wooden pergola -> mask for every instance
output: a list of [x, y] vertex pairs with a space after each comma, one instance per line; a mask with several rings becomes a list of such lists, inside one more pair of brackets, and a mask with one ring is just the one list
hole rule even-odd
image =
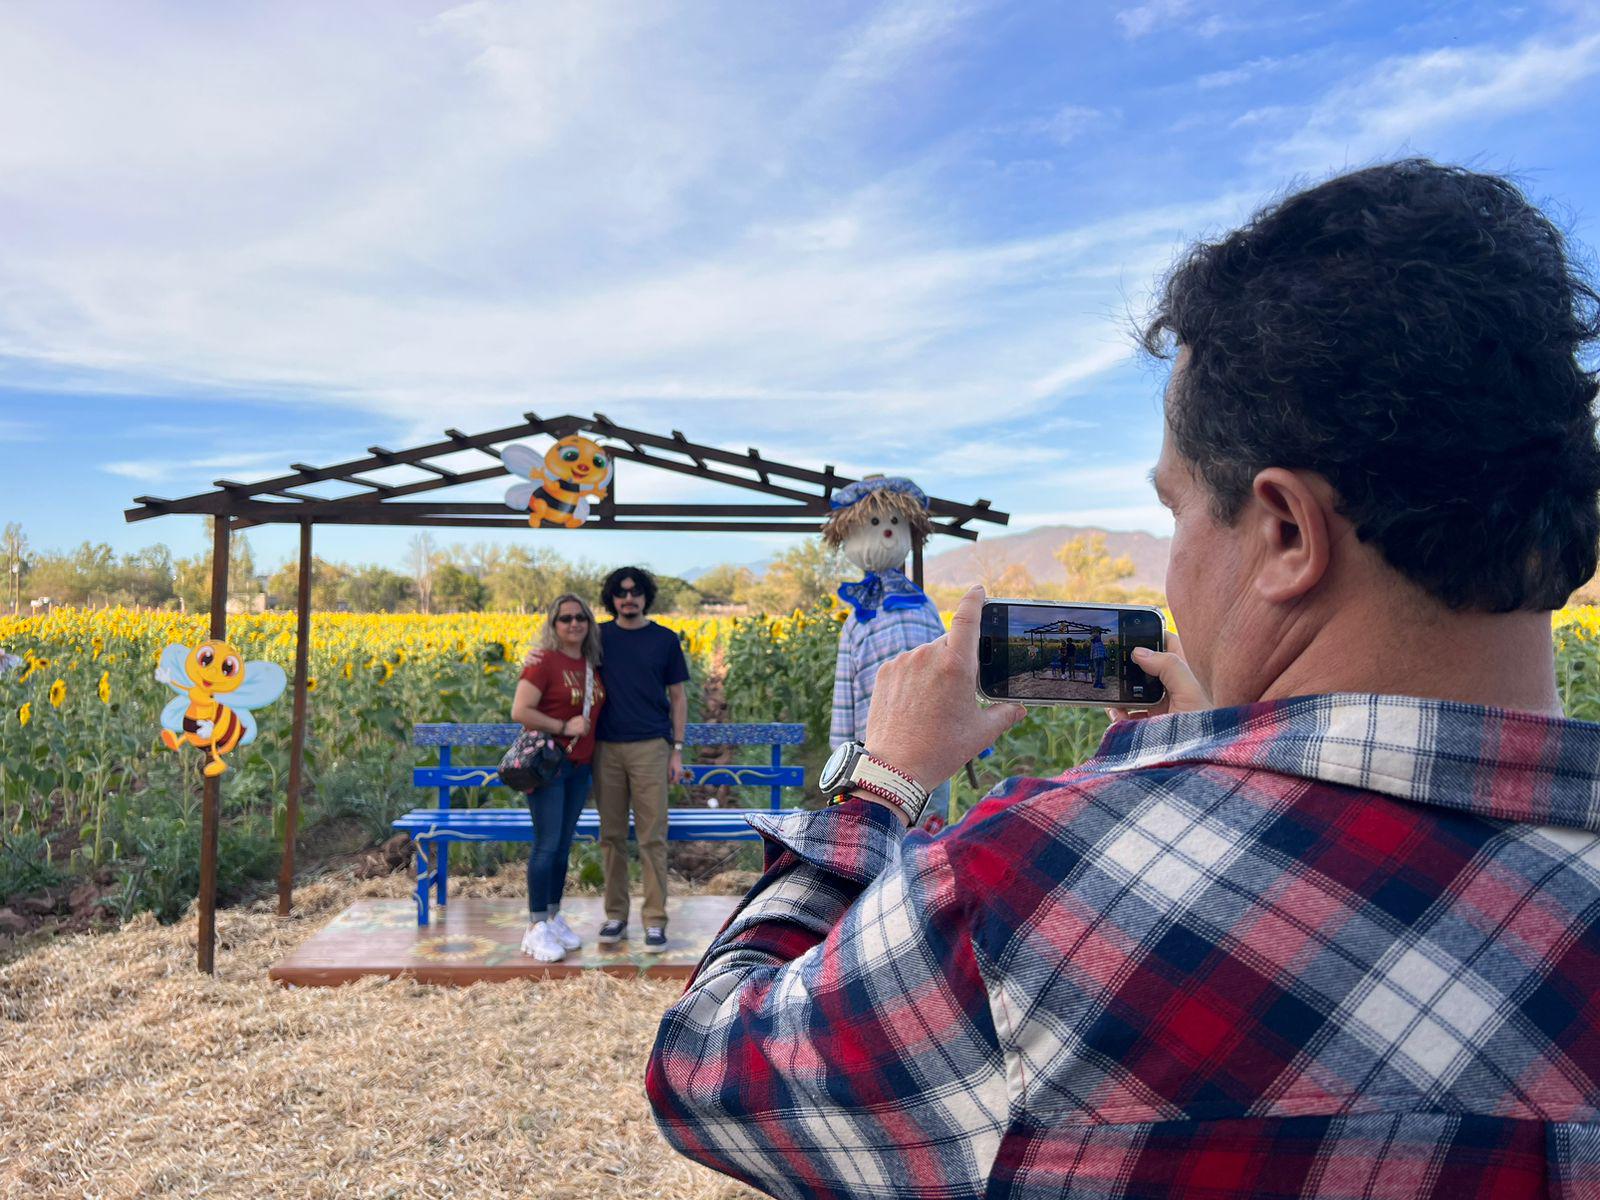
[[[828, 465], [819, 470], [777, 462], [750, 448], [740, 453], [690, 441], [676, 429], [667, 436], [619, 425], [602, 414], [543, 417], [529, 411], [518, 424], [475, 434], [445, 429], [445, 439], [401, 451], [370, 445], [365, 457], [327, 466], [292, 463], [288, 474], [251, 483], [216, 479], [214, 490], [175, 500], [139, 495], [124, 517], [131, 522], [180, 513], [215, 517], [211, 588], [211, 638], [225, 640], [230, 533], [262, 524], [296, 524], [300, 528], [293, 708], [284, 851], [278, 886], [278, 914], [287, 917], [291, 904], [306, 721], [313, 527], [319, 524], [528, 530], [528, 519], [499, 502], [446, 501], [436, 493], [509, 474], [496, 446], [532, 437], [583, 434], [604, 445], [611, 457], [773, 498], [768, 503], [618, 503], [616, 478], [581, 529], [680, 532], [819, 532], [833, 492], [857, 481]], [[200, 869], [198, 966], [207, 973], [214, 969], [216, 869], [219, 825], [219, 778], [204, 781]], [[981, 498], [970, 505], [930, 496], [933, 532], [970, 540], [979, 537], [971, 523], [1007, 524], [1009, 516]], [[466, 452], [486, 458], [482, 466], [443, 465], [437, 460]], [[912, 578], [922, 584], [922, 550], [913, 551]], [[313, 495], [310, 487], [338, 494]]]

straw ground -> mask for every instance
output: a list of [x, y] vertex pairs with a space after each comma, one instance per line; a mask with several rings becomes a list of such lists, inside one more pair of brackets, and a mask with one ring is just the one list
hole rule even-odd
[[[0, 964], [0, 1197], [379, 1197], [744, 1198], [757, 1194], [679, 1157], [657, 1136], [643, 1092], [642, 1074], [659, 1015], [681, 991], [681, 984], [594, 977], [549, 983], [483, 984], [458, 990], [376, 979], [337, 989], [285, 989], [267, 982], [266, 969], [355, 898], [404, 894], [404, 875], [360, 883], [337, 877], [298, 890], [295, 918], [278, 920], [269, 901], [218, 913], [217, 975], [209, 979], [194, 970], [194, 916], [165, 928], [145, 914], [114, 934], [62, 938]], [[457, 895], [518, 894], [521, 868], [509, 868], [498, 879], [459, 879]]]

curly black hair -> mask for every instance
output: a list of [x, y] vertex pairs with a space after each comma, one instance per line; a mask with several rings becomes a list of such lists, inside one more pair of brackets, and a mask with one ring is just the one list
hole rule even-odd
[[1171, 271], [1141, 339], [1148, 353], [1168, 358], [1175, 343], [1188, 351], [1166, 408], [1175, 445], [1209, 487], [1219, 521], [1235, 521], [1260, 470], [1270, 466], [1313, 470], [1329, 480], [1362, 542], [1373, 544], [1390, 565], [1451, 609], [1496, 612], [1556, 609], [1595, 572], [1600, 531], [1600, 455], [1595, 422], [1596, 373], [1584, 364], [1585, 349], [1600, 335], [1600, 297], [1570, 257], [1561, 232], [1505, 178], [1412, 158], [1345, 174], [1276, 202], [1219, 241], [1193, 246]]
[[622, 580], [631, 577], [643, 592], [644, 598], [643, 613], [649, 612], [658, 594], [657, 584], [650, 572], [638, 567], [629, 566], [615, 569], [606, 577], [601, 590], [601, 604], [612, 617], [617, 616], [615, 597]]

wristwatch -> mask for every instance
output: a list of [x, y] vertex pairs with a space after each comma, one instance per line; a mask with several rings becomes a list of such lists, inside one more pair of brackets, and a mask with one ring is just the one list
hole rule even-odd
[[889, 805], [905, 819], [908, 827], [915, 825], [927, 802], [929, 793], [907, 774], [887, 763], [868, 754], [860, 741], [845, 742], [835, 749], [823, 767], [819, 780], [819, 789], [831, 797], [854, 791], [864, 792]]
[[685, 744], [681, 741], [673, 741], [671, 744], [673, 750], [682, 752]]

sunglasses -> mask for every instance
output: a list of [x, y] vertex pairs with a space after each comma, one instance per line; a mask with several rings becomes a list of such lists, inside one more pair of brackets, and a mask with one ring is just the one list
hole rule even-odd
[[616, 597], [632, 597], [645, 595], [643, 589], [635, 586], [625, 586], [616, 588], [613, 594]]
[[562, 614], [555, 618], [556, 622], [561, 624], [587, 622], [589, 618], [582, 614]]

